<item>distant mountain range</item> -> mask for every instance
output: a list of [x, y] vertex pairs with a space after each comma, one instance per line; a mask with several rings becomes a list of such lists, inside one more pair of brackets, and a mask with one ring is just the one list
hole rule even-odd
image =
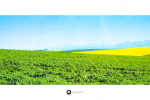
[[137, 41], [133, 42], [125, 41], [127, 42], [117, 44], [105, 43], [98, 44], [97, 42], [97, 44], [91, 43], [83, 45], [73, 44], [62, 45], [48, 48], [46, 49], [42, 49], [45, 50], [70, 50], [85, 49], [113, 49], [126, 48], [130, 48], [145, 47], [150, 47], [150, 40], [147, 40], [143, 41]]

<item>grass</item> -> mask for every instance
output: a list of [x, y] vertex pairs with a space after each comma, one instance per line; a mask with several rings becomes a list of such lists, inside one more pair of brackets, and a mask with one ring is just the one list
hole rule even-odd
[[124, 84], [125, 85], [150, 85], [150, 56], [128, 56], [112, 55], [108, 55], [86, 54], [69, 53], [61, 52], [39, 51], [14, 50], [0, 49], [0, 84], [3, 85], [120, 85]]

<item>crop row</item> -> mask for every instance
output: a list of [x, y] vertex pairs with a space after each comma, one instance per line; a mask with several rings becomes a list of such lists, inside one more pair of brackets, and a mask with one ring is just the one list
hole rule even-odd
[[67, 53], [61, 52], [39, 51], [32, 51], [18, 50], [14, 50], [0, 49], [0, 84], [8, 84], [6, 85], [20, 84], [29, 85], [34, 84], [38, 85], [40, 84], [44, 85], [49, 84], [54, 84], [59, 85], [70, 84], [77, 85], [75, 84], [83, 85], [85, 84], [90, 85], [92, 84], [97, 85], [104, 84], [111, 85], [118, 84], [116, 85], [123, 84], [130, 84], [128, 85], [135, 84], [150, 84], [150, 56], [129, 56], [105, 55], [87, 54], [83, 54]]

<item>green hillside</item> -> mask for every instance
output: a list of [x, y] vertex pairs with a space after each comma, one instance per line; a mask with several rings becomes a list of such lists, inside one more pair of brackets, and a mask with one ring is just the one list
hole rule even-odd
[[150, 56], [124, 56], [108, 55], [86, 54], [81, 54], [69, 53], [61, 52], [39, 51], [14, 50], [0, 49], [0, 84], [3, 85], [15, 85], [13, 84], [21, 85], [23, 84], [28, 85], [34, 84], [35, 85], [71, 85], [69, 84], [78, 85], [101, 85], [117, 85], [121, 84], [130, 85], [136, 84], [135, 85], [141, 84], [146, 85], [150, 85]]
[[76, 50], [70, 50], [58, 51], [56, 52], [65, 52], [69, 53], [73, 52], [77, 52], [90, 51], [103, 50], [109, 50], [107, 49], [80, 49]]

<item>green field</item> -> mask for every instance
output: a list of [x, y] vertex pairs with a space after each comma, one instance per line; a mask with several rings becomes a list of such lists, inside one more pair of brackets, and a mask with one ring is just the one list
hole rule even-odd
[[25, 85], [71, 85], [69, 84], [76, 85], [118, 85], [122, 84], [127, 85], [150, 85], [150, 56], [125, 56], [109, 55], [87, 54], [81, 54], [71, 53], [61, 52], [39, 51], [14, 50], [0, 49], [0, 84], [3, 85], [16, 85], [14, 84], [20, 85], [24, 84]]

